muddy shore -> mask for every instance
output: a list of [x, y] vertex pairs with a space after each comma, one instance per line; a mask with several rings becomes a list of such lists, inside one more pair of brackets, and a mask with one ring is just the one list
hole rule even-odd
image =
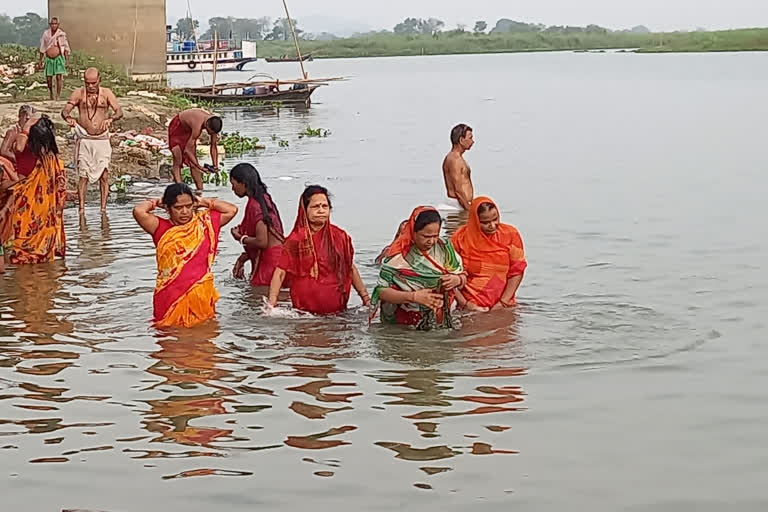
[[[154, 100], [138, 96], [126, 96], [118, 98], [124, 112], [124, 118], [114, 123], [112, 130], [113, 136], [111, 140], [113, 149], [112, 164], [109, 170], [110, 185], [125, 174], [140, 180], [170, 179], [170, 159], [156, 150], [121, 146], [121, 139], [116, 134], [131, 131], [145, 134], [167, 142], [167, 124], [179, 110]], [[74, 141], [70, 128], [61, 117], [60, 113], [66, 103], [62, 101], [40, 101], [28, 102], [41, 113], [48, 115], [55, 125], [60, 153], [60, 157], [67, 169], [70, 188], [75, 188], [77, 181], [73, 163]], [[1, 103], [0, 108], [0, 128], [2, 134], [16, 122], [18, 111], [22, 103]], [[90, 187], [89, 195], [95, 192], [95, 187]]]

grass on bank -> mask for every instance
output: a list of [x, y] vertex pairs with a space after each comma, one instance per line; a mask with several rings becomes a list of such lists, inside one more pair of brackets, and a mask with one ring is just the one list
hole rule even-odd
[[[326, 41], [300, 41], [302, 54], [312, 53], [313, 57], [332, 58], [402, 56], [548, 51], [618, 49], [637, 49], [641, 52], [676, 52], [745, 51], [768, 50], [768, 28], [755, 28], [708, 32], [638, 33], [622, 32], [595, 32], [541, 31], [482, 34], [477, 35], [469, 32], [444, 32], [434, 36], [427, 35], [409, 36], [382, 34]], [[295, 55], [295, 47], [291, 41], [259, 41], [259, 57], [278, 57], [284, 55]]]
[[[76, 87], [82, 86], [82, 76], [87, 67], [96, 67], [100, 70], [103, 84], [111, 89], [119, 96], [125, 95], [128, 91], [137, 89], [135, 84], [120, 67], [109, 64], [100, 58], [89, 56], [81, 52], [76, 51], [71, 54], [61, 98], [66, 99]], [[40, 70], [31, 75], [17, 77], [13, 78], [11, 84], [0, 84], [0, 92], [12, 95], [0, 99], [5, 102], [39, 101], [48, 99], [48, 91], [44, 72]], [[39, 58], [38, 48], [27, 47], [18, 45], [0, 45], [0, 65], [7, 65], [13, 68], [22, 67], [31, 62], [37, 62]], [[31, 88], [35, 82], [39, 85]]]

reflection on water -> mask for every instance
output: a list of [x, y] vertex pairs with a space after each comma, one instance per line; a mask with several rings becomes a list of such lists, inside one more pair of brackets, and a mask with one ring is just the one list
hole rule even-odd
[[[439, 204], [445, 193], [439, 163], [446, 150], [445, 131], [459, 119], [469, 121], [482, 137], [471, 155], [476, 189], [499, 202], [503, 218], [522, 229], [530, 265], [516, 308], [486, 315], [461, 315], [454, 331], [415, 332], [369, 322], [356, 297], [343, 317], [264, 316], [260, 296], [230, 274], [241, 248], [224, 232], [214, 270], [220, 295], [218, 320], [195, 330], [158, 332], [150, 326], [156, 267], [151, 239], [132, 221], [131, 204], [162, 193], [157, 183], [133, 187], [127, 205], [111, 205], [107, 217], [89, 206], [83, 219], [67, 210], [68, 255], [65, 262], [11, 269], [0, 277], [0, 477], [4, 510], [158, 510], [294, 510], [298, 502], [320, 508], [465, 510], [481, 502], [500, 510], [512, 504], [535, 510], [575, 508], [701, 509], [700, 503], [757, 503], [764, 464], [755, 455], [765, 424], [758, 377], [764, 376], [765, 242], [755, 235], [766, 217], [761, 146], [766, 68], [758, 56], [672, 57], [549, 54], [529, 56], [319, 61], [317, 76], [355, 74], [356, 79], [321, 90], [311, 109], [227, 110], [224, 129], [262, 138], [267, 149], [241, 157], [257, 166], [289, 227], [304, 183], [323, 183], [334, 193], [334, 222], [351, 232], [361, 277], [372, 288], [379, 269], [372, 263], [400, 221], [419, 204]], [[334, 131], [327, 139], [297, 137], [308, 124]], [[416, 78], [423, 87], [404, 97], [400, 83]], [[446, 230], [452, 232], [467, 219], [446, 214]], [[468, 87], [466, 83], [504, 84], [510, 91]], [[225, 186], [207, 194], [239, 202]], [[701, 113], [724, 122], [699, 123]]]

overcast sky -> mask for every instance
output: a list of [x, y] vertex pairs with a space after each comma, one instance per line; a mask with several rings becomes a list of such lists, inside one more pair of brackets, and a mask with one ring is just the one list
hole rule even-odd
[[[521, 21], [554, 24], [584, 25], [592, 23], [611, 28], [627, 28], [641, 23], [655, 30], [663, 30], [768, 26], [768, 0], [463, 0], [287, 0], [293, 18], [312, 20], [312, 25], [328, 20], [329, 26], [348, 25], [390, 29], [405, 17], [436, 17], [443, 20], [450, 28], [460, 22], [471, 26], [476, 20], [485, 19], [492, 26], [498, 18], [505, 17]], [[282, 13], [282, 2], [278, 0], [189, 0], [193, 16], [203, 21], [213, 16], [258, 17], [264, 16], [279, 17]], [[0, 12], [6, 11], [10, 15], [17, 15], [29, 10], [42, 13], [47, 11], [47, 0], [30, 0], [23, 2], [0, 0]], [[166, 0], [169, 22], [183, 16], [186, 10], [187, 0]], [[311, 30], [318, 31], [318, 27], [312, 26]]]

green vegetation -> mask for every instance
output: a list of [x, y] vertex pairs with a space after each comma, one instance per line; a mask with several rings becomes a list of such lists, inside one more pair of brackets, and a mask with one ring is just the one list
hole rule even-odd
[[[746, 29], [710, 32], [691, 32], [655, 33], [596, 31], [566, 29], [514, 32], [471, 33], [464, 31], [439, 32], [432, 35], [399, 35], [391, 33], [381, 33], [327, 41], [301, 41], [302, 53], [309, 53], [318, 58], [371, 57], [458, 54], [614, 49], [638, 49], [642, 52], [673, 51], [745, 51], [768, 50], [768, 29]], [[266, 41], [259, 44], [259, 53], [263, 56], [295, 55], [292, 43]]]
[[327, 137], [331, 134], [330, 130], [320, 128], [314, 129], [308, 125], [303, 131], [298, 134], [299, 138], [308, 137], [323, 137], [323, 138]]
[[[229, 181], [229, 174], [222, 170], [216, 173], [203, 173], [202, 178], [204, 184], [211, 184], [219, 186], [224, 184], [225, 186]], [[193, 184], [194, 181], [189, 168], [186, 167], [181, 170], [182, 181], [187, 184]]]
[[[24, 68], [30, 64], [38, 61], [38, 49], [14, 44], [2, 44], [0, 48], [0, 65], [4, 65], [15, 71], [11, 80], [8, 84], [0, 85], [0, 92], [11, 95], [7, 97], [2, 97], [0, 100], [9, 102], [18, 101], [43, 100], [48, 98], [48, 91], [46, 85], [46, 80], [42, 70], [27, 75]], [[100, 70], [103, 84], [112, 89], [119, 97], [136, 88], [136, 84], [130, 80], [121, 68], [108, 64], [99, 58], [89, 56], [79, 51], [74, 51], [71, 56], [68, 71], [69, 76], [78, 76], [77, 80], [65, 80], [65, 87], [61, 97], [66, 98], [74, 88], [81, 85], [80, 76], [88, 67], [96, 67]]]
[[259, 144], [259, 138], [242, 136], [238, 131], [233, 133], [225, 133], [219, 138], [220, 142], [224, 147], [226, 156], [240, 154], [249, 151], [265, 149], [265, 145]]
[[48, 20], [35, 13], [31, 12], [24, 15], [11, 18], [5, 15], [0, 14], [0, 44], [16, 44], [34, 47], [38, 47], [40, 43], [40, 38], [42, 34], [48, 27]]
[[643, 47], [638, 50], [639, 53], [690, 52], [756, 51], [763, 51], [768, 50], [768, 29], [761, 28], [711, 32], [676, 33], [656, 34], [655, 46]]

